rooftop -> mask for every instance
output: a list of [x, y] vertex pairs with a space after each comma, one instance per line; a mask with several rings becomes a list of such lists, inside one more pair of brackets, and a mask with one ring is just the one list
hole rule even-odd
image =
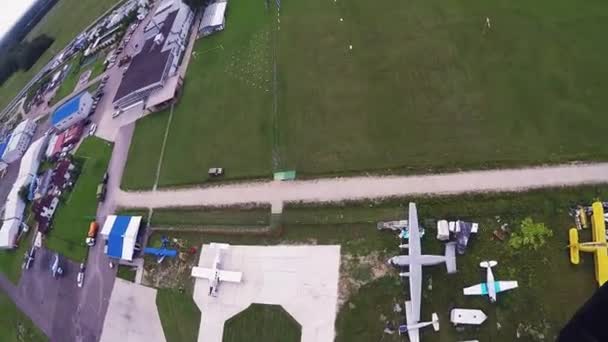
[[80, 103], [80, 100], [86, 91], [80, 93], [69, 100], [56, 109], [52, 117], [52, 124], [55, 125], [60, 122], [67, 117], [78, 111]]
[[[144, 44], [140, 53], [134, 56], [121, 82], [113, 101], [115, 102], [136, 91], [161, 81], [168, 61], [171, 55], [171, 50], [162, 51], [164, 42], [159, 44], [155, 43], [154, 38], [150, 38]], [[167, 17], [160, 27], [160, 33], [166, 39], [171, 30], [176, 17], [179, 11], [175, 10], [167, 15]]]

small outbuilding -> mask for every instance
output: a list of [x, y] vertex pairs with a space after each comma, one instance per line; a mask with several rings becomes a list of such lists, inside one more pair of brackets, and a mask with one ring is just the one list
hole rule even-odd
[[125, 216], [109, 215], [106, 220], [102, 229], [101, 234], [105, 241], [105, 253], [111, 258], [129, 261], [133, 261], [133, 256], [135, 252], [137, 239], [142, 218], [141, 216]]
[[79, 122], [87, 118], [91, 108], [93, 101], [91, 94], [86, 90], [70, 99], [56, 109], [52, 116], [52, 123], [55, 128], [60, 131], [66, 129]]
[[205, 10], [199, 28], [199, 36], [202, 37], [207, 36], [215, 32], [223, 30], [225, 25], [225, 14], [227, 2], [221, 1], [210, 4]]

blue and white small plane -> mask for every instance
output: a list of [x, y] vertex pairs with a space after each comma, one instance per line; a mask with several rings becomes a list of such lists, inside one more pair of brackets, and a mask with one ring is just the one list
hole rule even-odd
[[497, 293], [510, 290], [518, 287], [518, 281], [495, 281], [491, 268], [497, 265], [497, 261], [491, 261], [482, 261], [479, 266], [487, 269], [487, 273], [486, 282], [465, 288], [463, 289], [464, 295], [488, 295], [492, 303], [497, 301]]

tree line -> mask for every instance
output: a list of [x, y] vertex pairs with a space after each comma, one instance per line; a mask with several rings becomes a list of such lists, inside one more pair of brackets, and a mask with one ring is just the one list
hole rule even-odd
[[29, 70], [37, 61], [40, 57], [50, 46], [54, 42], [54, 38], [44, 34], [40, 35], [30, 41], [23, 41], [15, 45], [7, 52], [0, 55], [0, 86], [14, 73], [20, 70], [25, 71]]

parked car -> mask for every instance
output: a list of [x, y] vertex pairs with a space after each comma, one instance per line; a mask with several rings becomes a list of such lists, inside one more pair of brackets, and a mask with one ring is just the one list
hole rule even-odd
[[85, 240], [85, 242], [88, 247], [92, 247], [94, 246], [96, 242], [96, 238], [98, 231], [99, 227], [96, 221], [91, 221], [87, 236]]
[[210, 168], [208, 171], [209, 176], [215, 177], [223, 175], [224, 171], [223, 168]]
[[106, 192], [106, 184], [102, 183], [101, 182], [98, 186], [96, 195], [97, 199], [99, 202], [103, 202], [105, 200]]
[[84, 276], [85, 270], [86, 268], [84, 263], [81, 263], [79, 269], [79, 271], [77, 275], [77, 284], [79, 288], [82, 288], [84, 283]]
[[109, 75], [104, 75], [106, 76], [103, 76], [101, 80], [103, 82], [101, 83], [106, 82], [107, 82], [108, 78], [109, 80]]
[[117, 117], [121, 114], [122, 114], [123, 110], [121, 109], [119, 109], [113, 112], [115, 113], [112, 114], [112, 118], [116, 118]]
[[107, 184], [109, 179], [109, 175], [107, 171], [104, 175], [102, 182], [105, 184]]
[[89, 129], [89, 136], [91, 136], [95, 134], [97, 127], [98, 126], [95, 123], [91, 124], [91, 125]]

